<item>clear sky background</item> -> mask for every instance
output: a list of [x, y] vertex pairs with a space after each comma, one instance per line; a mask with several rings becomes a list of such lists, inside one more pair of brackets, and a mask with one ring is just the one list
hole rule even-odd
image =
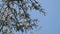
[[[47, 16], [43, 16], [41, 14], [39, 14], [39, 12], [36, 11], [36, 12], [32, 13], [33, 11], [31, 12], [31, 16], [33, 16], [32, 18], [38, 18], [40, 21], [38, 22], [40, 26], [41, 25], [43, 27], [42, 29], [35, 31], [35, 34], [60, 34], [60, 0], [39, 0], [39, 2], [45, 10], [46, 11]], [[15, 34], [21, 34], [21, 32], [18, 33], [18, 32], [17, 33], [16, 32], [14, 32]], [[34, 15], [34, 16], [33, 15]]]
[[[60, 34], [60, 0], [39, 0], [42, 6], [45, 10], [47, 14], [47, 16], [44, 16], [40, 17], [40, 25], [44, 26], [43, 27], [42, 29], [36, 32], [36, 34]], [[38, 17], [39, 17], [39, 16], [38, 15]]]

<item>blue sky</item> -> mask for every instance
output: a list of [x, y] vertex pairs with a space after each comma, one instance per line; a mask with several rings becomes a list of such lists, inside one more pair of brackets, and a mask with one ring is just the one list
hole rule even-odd
[[[42, 6], [45, 10], [47, 14], [47, 16], [42, 16], [41, 18], [40, 25], [44, 26], [43, 27], [42, 29], [36, 32], [36, 34], [60, 34], [60, 3], [59, 5], [60, 1], [60, 0], [39, 0]], [[39, 16], [38, 15], [38, 17], [39, 17]]]
[[[39, 14], [39, 12], [36, 11], [36, 12], [33, 13], [31, 12], [32, 17], [33, 16], [32, 18], [38, 18], [40, 21], [38, 23], [39, 23], [39, 25], [41, 25], [43, 28], [42, 29], [35, 31], [35, 34], [60, 34], [60, 0], [39, 0], [40, 3], [45, 10], [47, 14], [47, 16], [43, 16], [41, 14]], [[15, 34], [18, 34], [22, 32], [17, 33], [15, 32]], [[34, 14], [32, 15], [32, 14]], [[33, 15], [34, 15], [34, 16]]]

